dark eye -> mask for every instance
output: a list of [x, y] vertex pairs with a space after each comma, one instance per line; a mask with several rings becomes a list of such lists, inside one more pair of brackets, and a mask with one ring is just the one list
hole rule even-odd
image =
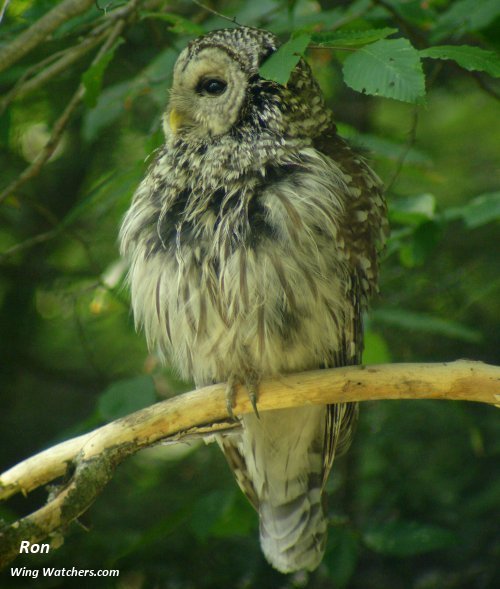
[[200, 94], [215, 96], [221, 95], [226, 91], [227, 83], [223, 80], [215, 78], [207, 78], [199, 81], [195, 91]]

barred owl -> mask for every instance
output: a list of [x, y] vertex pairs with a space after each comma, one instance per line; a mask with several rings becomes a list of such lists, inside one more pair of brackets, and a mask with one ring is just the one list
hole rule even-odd
[[[129, 261], [129, 281], [136, 324], [143, 328], [149, 345], [198, 386], [227, 382], [229, 406], [234, 385], [243, 382], [255, 402], [260, 379], [294, 371], [359, 364], [362, 350], [362, 313], [377, 284], [377, 252], [385, 236], [386, 212], [379, 178], [339, 135], [307, 62], [300, 60], [286, 86], [261, 78], [258, 67], [277, 49], [278, 41], [270, 32], [244, 27], [214, 31], [192, 41], [181, 53], [175, 65], [169, 103], [164, 118], [165, 141], [136, 192], [120, 231], [121, 253]], [[242, 416], [239, 433], [220, 436], [219, 442], [239, 485], [258, 512], [260, 520], [260, 542], [266, 559], [279, 571], [313, 570], [319, 565], [325, 549], [327, 524], [322, 495], [335, 456], [347, 449], [358, 412], [356, 404], [335, 404], [268, 411]]]

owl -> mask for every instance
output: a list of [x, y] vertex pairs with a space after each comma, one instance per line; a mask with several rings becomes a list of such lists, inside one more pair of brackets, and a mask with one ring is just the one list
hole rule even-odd
[[285, 86], [259, 76], [259, 67], [280, 45], [273, 33], [241, 26], [212, 32], [192, 41], [177, 57], [169, 101], [163, 120], [165, 142], [159, 149], [125, 216], [120, 232], [121, 252], [129, 265], [128, 277], [136, 325], [144, 330], [149, 347], [199, 387], [219, 382], [226, 382], [229, 412], [235, 385], [244, 383], [256, 410], [241, 417], [241, 427], [235, 434], [220, 435], [218, 440], [238, 483], [259, 514], [260, 543], [268, 563], [283, 573], [317, 568], [325, 551], [328, 524], [322, 495], [334, 458], [348, 447], [357, 416], [356, 404], [335, 404], [258, 412], [259, 380], [304, 370], [360, 364], [362, 349], [362, 313], [377, 285], [378, 254], [386, 233], [386, 210], [380, 180], [365, 162], [338, 134], [329, 109], [307, 63], [302, 58]]

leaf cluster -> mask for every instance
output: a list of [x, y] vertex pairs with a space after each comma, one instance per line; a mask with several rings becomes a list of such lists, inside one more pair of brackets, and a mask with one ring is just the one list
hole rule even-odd
[[[316, 31], [317, 22], [293, 32], [291, 37], [260, 68], [261, 76], [285, 85], [299, 59], [305, 56], [308, 47], [331, 49], [337, 54], [344, 52], [349, 55], [341, 57], [344, 82], [355, 91], [412, 103], [423, 102], [426, 92], [426, 80], [422, 59], [451, 60], [468, 71], [484, 72], [493, 77], [500, 78], [500, 56], [496, 51], [471, 44], [435, 45], [436, 41], [445, 37], [449, 29], [443, 30], [446, 24], [452, 29], [460, 26], [469, 33], [483, 29], [494, 21], [499, 15], [498, 6], [491, 2], [481, 2], [482, 19], [470, 19], [466, 8], [473, 9], [469, 0], [462, 0], [440, 14], [429, 5], [417, 8], [417, 2], [389, 2], [389, 7], [394, 14], [404, 19], [411, 34], [405, 38], [397, 28], [391, 27], [354, 29], [352, 22], [340, 27], [334, 25], [331, 30]], [[412, 12], [408, 9], [412, 6], [416, 10]], [[399, 36], [394, 39], [387, 39], [391, 36]]]

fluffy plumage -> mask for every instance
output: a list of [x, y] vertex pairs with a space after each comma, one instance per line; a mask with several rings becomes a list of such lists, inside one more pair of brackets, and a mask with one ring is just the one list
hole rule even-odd
[[[277, 49], [277, 41], [270, 32], [241, 27], [215, 31], [193, 41], [180, 55], [175, 66], [170, 101], [164, 118], [165, 142], [136, 193], [121, 229], [121, 251], [130, 264], [129, 278], [136, 324], [144, 329], [150, 347], [172, 363], [184, 378], [193, 378], [198, 387], [215, 382], [241, 382], [255, 388], [261, 378], [288, 372], [360, 363], [362, 347], [361, 314], [377, 283], [377, 250], [385, 238], [386, 214], [380, 181], [364, 161], [336, 133], [332, 117], [306, 63], [302, 59], [285, 87], [259, 77], [259, 64]], [[353, 404], [271, 411], [242, 418], [242, 432], [218, 440], [242, 489], [259, 513], [261, 544], [268, 561], [282, 572], [317, 568], [324, 552], [327, 525], [322, 502], [323, 489], [335, 455], [348, 447], [357, 412]]]

